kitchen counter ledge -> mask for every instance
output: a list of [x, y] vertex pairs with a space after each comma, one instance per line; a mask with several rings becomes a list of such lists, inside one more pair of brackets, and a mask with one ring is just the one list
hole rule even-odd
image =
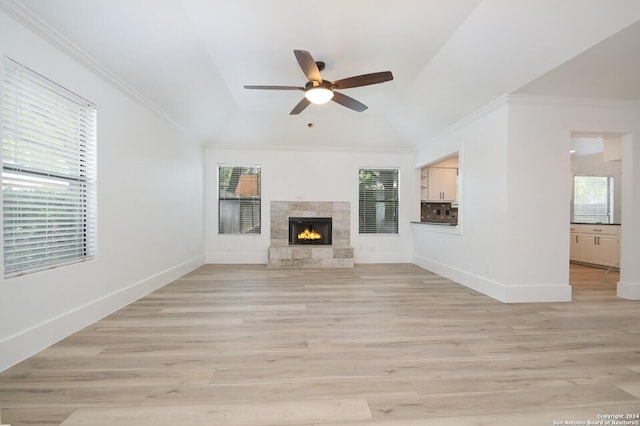
[[580, 222], [570, 222], [571, 225], [585, 225], [604, 226], [610, 226], [608, 225], [615, 226], [621, 226], [621, 223], [598, 223]]

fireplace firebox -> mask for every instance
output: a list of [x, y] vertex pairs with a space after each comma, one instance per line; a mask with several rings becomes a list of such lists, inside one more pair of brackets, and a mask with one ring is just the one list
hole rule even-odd
[[322, 245], [332, 245], [332, 218], [322, 217], [289, 217], [289, 245], [305, 244]]

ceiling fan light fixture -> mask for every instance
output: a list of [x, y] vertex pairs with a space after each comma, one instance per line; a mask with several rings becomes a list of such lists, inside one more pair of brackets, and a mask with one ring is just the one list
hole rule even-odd
[[318, 104], [324, 104], [330, 101], [333, 97], [334, 93], [331, 89], [324, 87], [314, 87], [306, 90], [305, 92], [305, 96], [311, 103]]

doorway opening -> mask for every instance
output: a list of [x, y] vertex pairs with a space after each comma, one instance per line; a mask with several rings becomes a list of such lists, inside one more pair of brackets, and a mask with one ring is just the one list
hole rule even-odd
[[596, 132], [571, 132], [571, 154], [570, 228], [570, 284], [594, 285], [597, 280], [603, 291], [610, 291], [615, 295], [620, 269], [622, 226], [623, 139], [625, 135], [616, 133]]

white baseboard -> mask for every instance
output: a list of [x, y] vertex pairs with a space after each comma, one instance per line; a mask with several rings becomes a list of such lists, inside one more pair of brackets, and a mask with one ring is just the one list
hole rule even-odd
[[[263, 253], [248, 253], [244, 254], [226, 253], [206, 253], [205, 263], [210, 264], [268, 264], [268, 256]], [[408, 253], [403, 254], [393, 253], [378, 253], [364, 254], [354, 251], [354, 263], [412, 263], [412, 256]]]
[[450, 279], [458, 283], [495, 299], [505, 303], [550, 302], [567, 302], [571, 301], [571, 288], [568, 284], [535, 286], [509, 286], [499, 282], [475, 275], [459, 269], [422, 257], [414, 256], [413, 263], [421, 267]]
[[70, 335], [118, 310], [127, 305], [196, 269], [204, 263], [204, 256], [199, 256], [114, 292], [40, 324], [29, 329], [0, 341], [0, 372], [35, 354]]
[[617, 295], [618, 297], [630, 300], [640, 300], [640, 283], [618, 282], [617, 287]]
[[505, 296], [503, 302], [510, 303], [537, 303], [560, 302], [571, 302], [572, 298], [572, 287], [568, 284], [560, 284], [556, 285], [543, 285], [511, 286], [504, 286], [504, 292]]
[[228, 253], [207, 253], [205, 257], [205, 264], [261, 264], [268, 265], [268, 260], [267, 253], [261, 253], [248, 253], [244, 254]]
[[368, 264], [377, 263], [412, 263], [412, 258], [411, 254], [407, 253], [403, 254], [404, 253], [360, 253], [354, 250], [354, 263]]

